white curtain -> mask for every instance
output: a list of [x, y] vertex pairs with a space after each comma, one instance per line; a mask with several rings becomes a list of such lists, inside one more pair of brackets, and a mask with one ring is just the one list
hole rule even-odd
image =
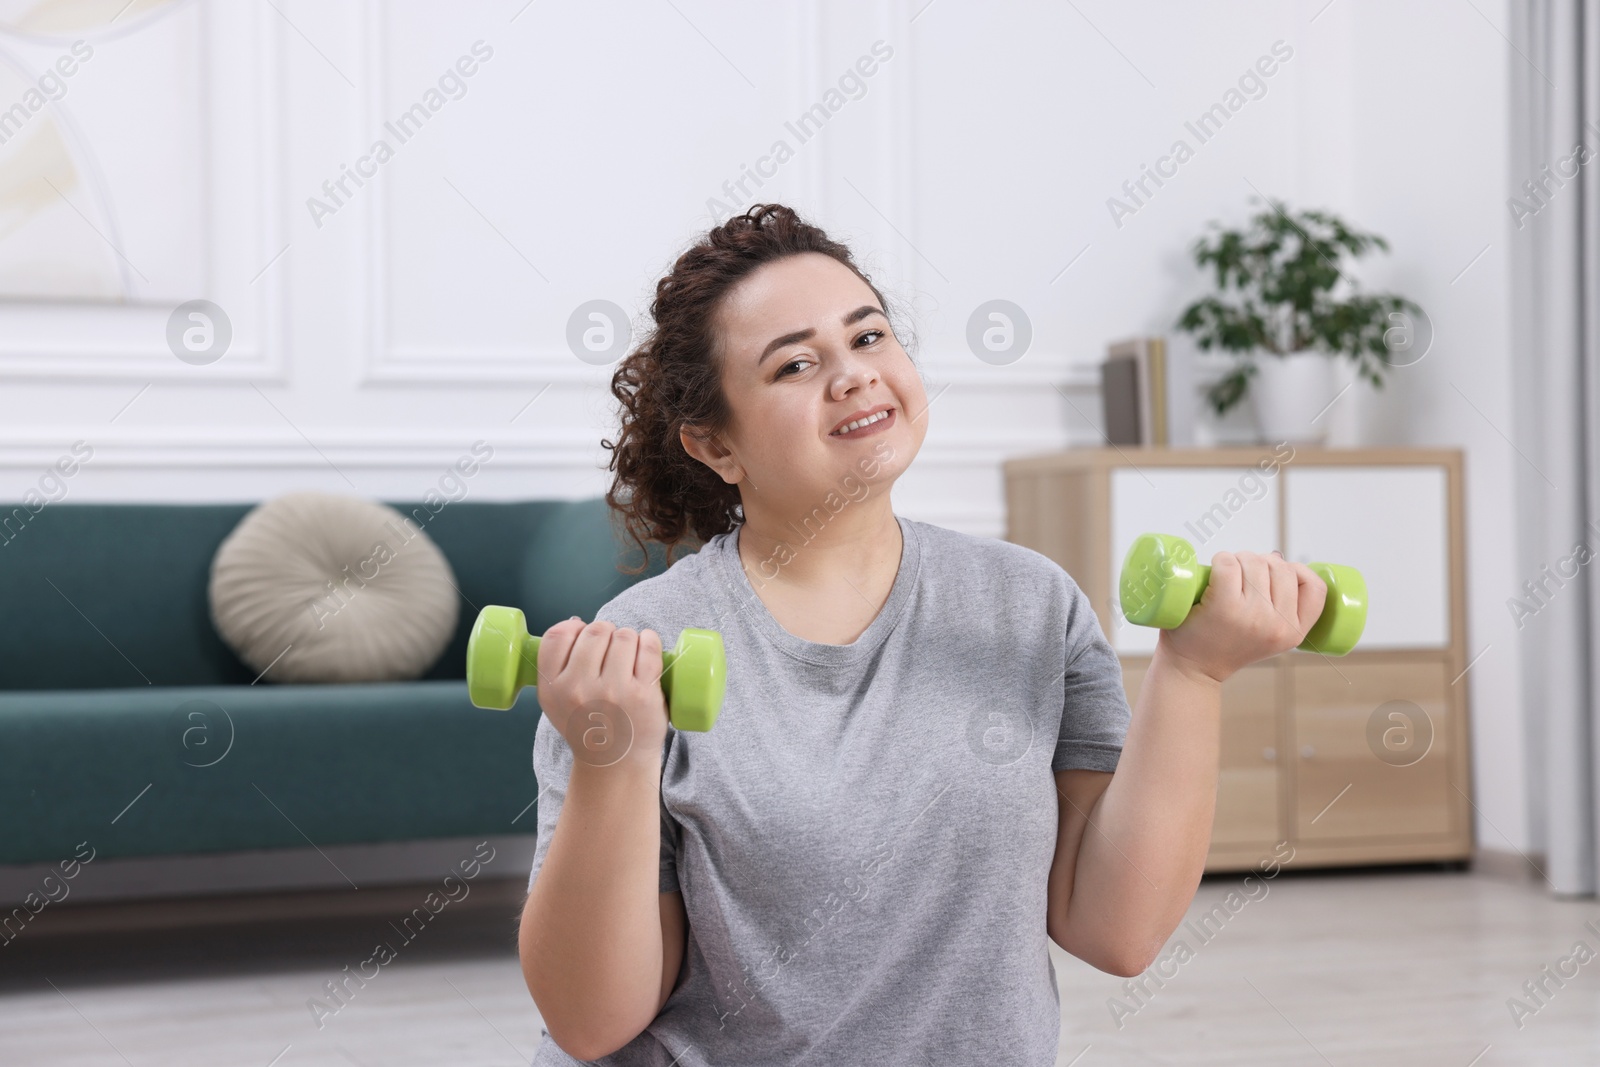
[[1511, 130], [1510, 193], [1515, 409], [1519, 580], [1532, 583], [1514, 594], [1525, 605], [1519, 633], [1524, 666], [1524, 706], [1528, 715], [1534, 840], [1546, 854], [1545, 874], [1556, 894], [1591, 895], [1600, 887], [1600, 672], [1600, 408], [1600, 75], [1600, 0], [1511, 0]]

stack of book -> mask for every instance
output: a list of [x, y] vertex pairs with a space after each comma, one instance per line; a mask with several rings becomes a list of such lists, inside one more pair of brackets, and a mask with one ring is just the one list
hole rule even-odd
[[1108, 357], [1102, 365], [1102, 393], [1104, 432], [1108, 442], [1113, 445], [1162, 446], [1172, 444], [1172, 419], [1168, 399], [1168, 378], [1165, 339], [1159, 336], [1134, 338], [1110, 344]]

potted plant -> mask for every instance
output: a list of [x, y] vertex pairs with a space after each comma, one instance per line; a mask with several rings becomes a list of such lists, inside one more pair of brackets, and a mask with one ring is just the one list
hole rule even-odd
[[1192, 303], [1182, 313], [1176, 328], [1192, 334], [1202, 349], [1216, 348], [1235, 354], [1234, 368], [1207, 390], [1207, 400], [1219, 416], [1251, 394], [1262, 436], [1271, 440], [1319, 442], [1327, 435], [1319, 416], [1335, 398], [1333, 359], [1341, 356], [1354, 361], [1357, 375], [1381, 389], [1384, 368], [1415, 360], [1396, 358], [1415, 346], [1417, 326], [1426, 317], [1418, 305], [1399, 295], [1361, 293], [1345, 274], [1343, 260], [1359, 258], [1374, 247], [1387, 252], [1389, 244], [1377, 234], [1356, 232], [1335, 216], [1314, 209], [1291, 215], [1280, 201], [1268, 201], [1269, 207], [1253, 217], [1247, 230], [1218, 230], [1213, 239], [1199, 238], [1191, 250], [1197, 266], [1214, 268], [1217, 292]]

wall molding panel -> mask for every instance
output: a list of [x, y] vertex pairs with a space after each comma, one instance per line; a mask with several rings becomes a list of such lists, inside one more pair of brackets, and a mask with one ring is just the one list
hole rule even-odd
[[[283, 22], [267, 4], [225, 4], [214, 1], [178, 7], [168, 18], [151, 20], [139, 34], [188, 33], [179, 20], [194, 19], [196, 42], [187, 57], [203, 96], [197, 135], [183, 141], [173, 169], [199, 172], [202, 194], [192, 206], [203, 239], [199, 253], [205, 290], [185, 297], [212, 299], [230, 316], [233, 338], [225, 357], [203, 369], [178, 361], [166, 344], [167, 319], [180, 300], [162, 299], [116, 303], [0, 302], [0, 380], [94, 382], [177, 380], [288, 382], [284, 349], [286, 313], [283, 278], [276, 269], [265, 269], [286, 245], [283, 115], [284, 77]], [[106, 194], [118, 212], [131, 216], [141, 211], [136, 189], [121, 195], [114, 179]], [[69, 112], [79, 101], [69, 90], [60, 104]], [[120, 42], [98, 42], [101, 52], [111, 52]], [[153, 110], [170, 103], [160, 99], [150, 102]]]

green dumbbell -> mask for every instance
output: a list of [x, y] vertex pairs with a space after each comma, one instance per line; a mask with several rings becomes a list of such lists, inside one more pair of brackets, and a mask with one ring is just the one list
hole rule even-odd
[[[1202, 596], [1210, 578], [1211, 566], [1199, 563], [1193, 546], [1181, 537], [1147, 532], [1135, 539], [1124, 560], [1119, 585], [1122, 613], [1133, 624], [1169, 629], [1179, 626]], [[1341, 657], [1353, 648], [1363, 632], [1367, 614], [1367, 588], [1362, 574], [1351, 566], [1309, 562], [1308, 567], [1327, 583], [1327, 596], [1322, 613], [1297, 648]]]
[[[529, 634], [523, 611], [509, 606], [490, 605], [482, 609], [470, 633], [467, 651], [467, 679], [469, 700], [477, 707], [504, 710], [513, 706], [522, 687], [538, 685], [537, 658], [540, 638]], [[716, 631], [687, 628], [681, 632], [675, 648], [663, 651], [663, 672], [659, 681], [667, 700], [672, 725], [679, 730], [703, 732], [712, 729], [720, 711], [726, 686], [726, 660], [722, 636]]]

